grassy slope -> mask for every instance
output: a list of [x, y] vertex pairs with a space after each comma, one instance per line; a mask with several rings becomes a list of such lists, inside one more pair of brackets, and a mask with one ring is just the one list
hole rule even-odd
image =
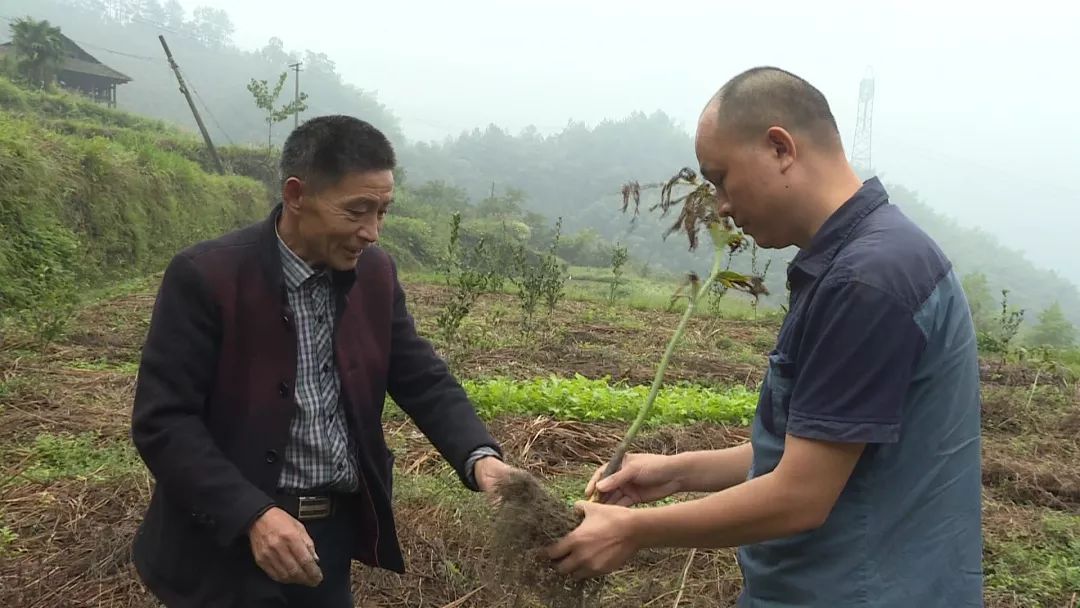
[[[84, 311], [65, 340], [42, 351], [11, 344], [0, 355], [0, 461], [0, 562], [0, 605], [48, 605], [61, 597], [75, 605], [148, 606], [153, 604], [133, 578], [125, 553], [151, 481], [130, 447], [127, 428], [134, 369], [152, 301], [154, 282], [137, 283]], [[1033, 383], [1031, 372], [1011, 368], [989, 373], [985, 389], [985, 507], [987, 598], [989, 606], [1066, 606], [1080, 583], [1080, 479], [1073, 468], [1046, 464], [1076, 462], [1080, 454], [1080, 402], [1073, 386], [1045, 376]], [[461, 489], [448, 469], [410, 423], [390, 413], [386, 426], [397, 459], [395, 497], [411, 572], [402, 577], [357, 568], [357, 594], [372, 605], [441, 606], [475, 591], [465, 606], [503, 606], [509, 592], [485, 579], [485, 509], [480, 498]], [[539, 385], [532, 378], [575, 373], [644, 385], [676, 318], [674, 314], [571, 300], [561, 304], [557, 323], [527, 339], [519, 334], [511, 297], [485, 295], [461, 343], [436, 345], [450, 358], [458, 374], [473, 383], [496, 377], [518, 379], [525, 388]], [[578, 497], [592, 468], [611, 453], [626, 423], [579, 421], [489, 412], [491, 424], [514, 463], [541, 475], [567, 503]], [[753, 387], [776, 328], [775, 320], [737, 321], [700, 318], [690, 324], [686, 351], [673, 362], [670, 376], [717, 389], [743, 384]], [[677, 591], [687, 552], [653, 552], [611, 579], [604, 605], [669, 605]], [[730, 605], [740, 584], [730, 551], [697, 552], [686, 582], [683, 606]], [[641, 450], [666, 451], [715, 448], [745, 440], [746, 429], [704, 422], [652, 428], [640, 443]], [[423, 332], [432, 334], [433, 318], [449, 294], [434, 286], [409, 284], [410, 301]]]
[[36, 318], [66, 306], [74, 292], [117, 279], [139, 276], [160, 269], [173, 253], [188, 244], [253, 220], [266, 211], [266, 194], [261, 184], [243, 177], [211, 175], [180, 153], [163, 150], [159, 143], [164, 137], [180, 143], [192, 141], [158, 123], [106, 109], [68, 95], [25, 91], [0, 78], [0, 309], [5, 314], [29, 309]]

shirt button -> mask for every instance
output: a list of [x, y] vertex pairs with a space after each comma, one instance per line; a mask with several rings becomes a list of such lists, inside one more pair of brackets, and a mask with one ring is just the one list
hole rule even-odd
[[322, 370], [324, 373], [328, 373], [330, 371], [330, 367], [329, 364], [324, 364], [322, 368]]
[[265, 461], [269, 464], [273, 464], [277, 461], [278, 457], [278, 453], [274, 450], [268, 450], [265, 455]]
[[279, 385], [278, 390], [280, 396], [284, 398], [288, 396], [289, 389], [289, 385], [287, 381], [282, 381]]
[[337, 467], [338, 471], [344, 471], [345, 469], [345, 464], [343, 463], [339, 463]]

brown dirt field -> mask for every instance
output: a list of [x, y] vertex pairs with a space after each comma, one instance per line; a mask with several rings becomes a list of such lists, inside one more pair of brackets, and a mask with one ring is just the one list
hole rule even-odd
[[1067, 386], [1072, 382], [1063, 372], [1051, 369], [1041, 369], [1019, 363], [1010, 362], [1006, 363], [991, 360], [983, 362], [980, 366], [980, 372], [981, 382], [985, 385], [1020, 386], [1030, 386], [1037, 383], [1045, 385]]
[[984, 487], [993, 488], [999, 497], [1017, 504], [1028, 504], [1047, 507], [1080, 515], [1080, 473], [1075, 466], [1064, 466], [1059, 462], [1050, 461], [1036, 462], [1020, 459], [1005, 451], [998, 453], [984, 449], [982, 478]]
[[[55, 606], [137, 608], [157, 606], [136, 579], [129, 558], [130, 540], [148, 498], [152, 481], [143, 471], [102, 479], [71, 477], [44, 482], [14, 479], [26, 463], [25, 451], [39, 433], [99, 432], [102, 441], [127, 444], [135, 362], [154, 296], [141, 292], [83, 310], [69, 337], [39, 353], [25, 352], [25, 344], [9, 339], [0, 349], [0, 527], [18, 536], [0, 547], [0, 606], [50, 608]], [[396, 506], [409, 572], [401, 576], [356, 566], [354, 582], [359, 606], [387, 608], [512, 607], [514, 597], [484, 580], [490, 553], [485, 505], [445, 480], [447, 467], [410, 422], [392, 419], [385, 424], [388, 437], [398, 456], [396, 473], [408, 491]], [[1036, 372], [1015, 370], [1009, 374], [993, 371], [984, 406], [984, 477], [987, 535], [995, 539], [1035, 526], [1040, 513], [1080, 514], [1080, 394], [1059, 390], [1029, 394]], [[562, 306], [569, 322], [529, 340], [506, 339], [495, 348], [483, 342], [459, 350], [434, 342], [452, 358], [456, 373], [464, 377], [506, 375], [517, 378], [577, 373], [647, 384], [676, 316], [660, 312], [622, 310], [614, 317], [595, 304], [568, 301]], [[668, 551], [644, 553], [630, 570], [612, 576], [601, 606], [671, 606], [682, 589], [681, 606], [732, 606], [741, 583], [732, 551], [696, 551], [687, 570], [688, 551]], [[610, 456], [626, 425], [508, 416], [490, 422], [512, 463], [541, 477], [578, 488], [591, 471]], [[767, 323], [693, 320], [688, 330], [688, 349], [674, 361], [666, 378], [756, 385], [773, 328]], [[746, 440], [748, 429], [699, 424], [650, 430], [640, 437], [634, 449], [667, 453], [728, 446]], [[430, 286], [409, 286], [410, 304], [426, 335], [433, 335], [431, 320], [446, 291]], [[1033, 605], [1022, 596], [988, 591], [987, 605], [999, 608]], [[517, 328], [512, 318], [485, 329], [484, 339], [512, 334]], [[494, 304], [485, 300], [476, 314], [483, 320]], [[513, 309], [512, 297], [489, 299]], [[1067, 594], [1048, 606], [1069, 606]]]
[[[678, 315], [664, 312], [622, 309], [612, 312], [600, 303], [565, 301], [558, 306], [558, 318], [573, 322], [527, 337], [520, 337], [515, 297], [503, 294], [484, 294], [470, 317], [478, 320], [480, 336], [465, 336], [481, 343], [464, 346], [443, 344], [433, 320], [439, 308], [449, 297], [449, 291], [435, 285], [409, 285], [408, 290], [410, 308], [425, 335], [432, 336], [437, 348], [450, 359], [456, 372], [465, 377], [503, 376], [520, 379], [553, 374], [566, 375], [577, 373], [590, 378], [609, 377], [613, 380], [639, 384], [651, 383], [659, 359], [678, 320]], [[746, 384], [754, 387], [760, 380], [765, 351], [746, 349], [732, 356], [730, 344], [770, 344], [776, 328], [770, 321], [750, 322], [696, 317], [688, 324], [683, 344], [670, 363], [664, 379], [672, 382], [686, 380], [701, 384]], [[491, 345], [482, 343], [487, 336], [499, 337], [503, 343]], [[493, 310], [509, 310], [506, 314], [496, 315]]]

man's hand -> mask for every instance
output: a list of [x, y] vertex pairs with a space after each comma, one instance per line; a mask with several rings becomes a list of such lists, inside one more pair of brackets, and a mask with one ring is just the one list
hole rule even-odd
[[607, 574], [623, 566], [639, 548], [635, 535], [635, 529], [632, 522], [634, 514], [625, 507], [578, 501], [574, 507], [585, 514], [585, 519], [576, 529], [546, 549], [547, 556], [556, 562], [556, 570], [577, 580]]
[[260, 516], [251, 527], [249, 534], [252, 551], [258, 565], [275, 581], [285, 584], [299, 584], [314, 587], [321, 583], [323, 578], [321, 570], [317, 564], [318, 559], [313, 542], [302, 524], [285, 511], [277, 507], [273, 507]]
[[494, 491], [497, 486], [514, 468], [506, 464], [499, 458], [492, 456], [487, 456], [476, 461], [474, 465], [474, 476], [477, 485], [480, 490], [489, 494]]
[[626, 507], [645, 502], [650, 502], [662, 499], [681, 490], [681, 482], [670, 456], [647, 454], [627, 454], [619, 471], [604, 479], [599, 479], [607, 465], [606, 464], [597, 469], [587, 486], [585, 491], [586, 499], [591, 498], [595, 491], [599, 491], [601, 503], [618, 505]]

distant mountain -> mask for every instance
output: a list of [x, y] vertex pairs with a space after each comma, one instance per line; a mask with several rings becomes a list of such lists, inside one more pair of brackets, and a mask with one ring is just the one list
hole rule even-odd
[[[675, 234], [664, 241], [660, 235], [676, 218], [661, 218], [647, 208], [659, 200], [659, 189], [642, 192], [641, 216], [633, 223], [631, 215], [621, 213], [620, 185], [629, 180], [658, 183], [666, 180], [683, 166], [696, 167], [691, 137], [664, 113], [637, 113], [620, 120], [606, 121], [593, 128], [572, 124], [559, 133], [543, 138], [530, 129], [514, 136], [492, 126], [471, 131], [441, 144], [421, 144], [410, 146], [404, 156], [411, 175], [425, 179], [438, 179], [464, 188], [474, 197], [486, 196], [494, 188], [517, 188], [527, 193], [526, 207], [549, 217], [563, 216], [567, 229], [592, 228], [607, 240], [626, 242], [633, 258], [680, 272], [691, 270], [704, 273], [711, 260], [707, 251], [688, 252], [686, 239]], [[937, 212], [910, 187], [883, 179], [893, 202], [938, 242], [953, 261], [960, 274], [981, 272], [987, 275], [992, 297], [1000, 297], [1001, 289], [1010, 289], [1009, 304], [1027, 309], [1029, 321], [1056, 300], [1072, 322], [1080, 324], [1080, 293], [1075, 285], [1054, 272], [1035, 267], [1019, 250], [1008, 247], [983, 230], [965, 227]], [[759, 251], [758, 269], [771, 260], [767, 280], [774, 304], [783, 300], [786, 267], [796, 250]], [[733, 267], [745, 272], [750, 270], [750, 255], [742, 254]]]

